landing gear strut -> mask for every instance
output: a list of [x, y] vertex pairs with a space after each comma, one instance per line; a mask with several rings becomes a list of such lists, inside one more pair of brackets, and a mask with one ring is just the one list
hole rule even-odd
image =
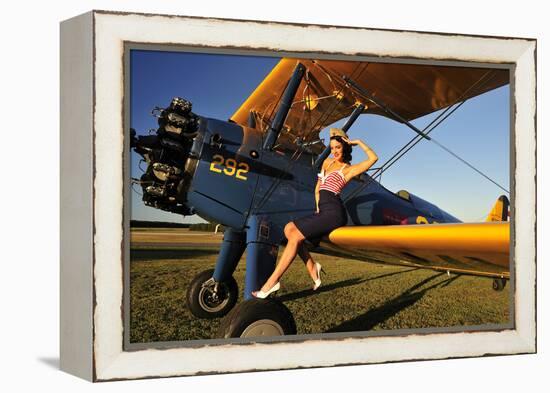
[[493, 290], [498, 291], [502, 291], [506, 285], [506, 282], [507, 280], [503, 278], [495, 278], [493, 281]]
[[238, 286], [233, 276], [223, 282], [216, 282], [212, 277], [215, 271], [212, 269], [199, 273], [193, 280], [189, 286], [186, 297], [187, 306], [193, 315], [199, 318], [204, 318], [209, 319], [221, 317], [227, 314], [233, 308], [237, 301], [238, 295]]

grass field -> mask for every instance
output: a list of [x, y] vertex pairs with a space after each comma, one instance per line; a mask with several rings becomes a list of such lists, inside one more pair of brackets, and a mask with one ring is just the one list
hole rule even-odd
[[[492, 290], [492, 279], [442, 273], [426, 270], [367, 263], [349, 259], [313, 254], [315, 260], [321, 263], [326, 271], [321, 288], [315, 292], [311, 290], [312, 283], [301, 261], [298, 257], [283, 278], [277, 296], [293, 313], [299, 334], [438, 327], [449, 327], [507, 323], [509, 319], [509, 285], [501, 293]], [[132, 242], [130, 276], [130, 341], [134, 343], [207, 339], [214, 338], [221, 320], [203, 320], [195, 318], [186, 308], [185, 297], [187, 287], [195, 275], [214, 266], [222, 236], [205, 233], [186, 234], [181, 230], [172, 230], [179, 233], [178, 244], [182, 238], [194, 246], [176, 246], [170, 242], [159, 242], [156, 237], [136, 237], [136, 231], [132, 231]], [[241, 293], [244, 286], [245, 254], [234, 274]]]

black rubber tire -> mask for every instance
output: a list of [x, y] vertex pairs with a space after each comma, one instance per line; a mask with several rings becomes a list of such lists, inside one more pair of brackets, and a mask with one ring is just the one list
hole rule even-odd
[[187, 289], [186, 298], [187, 307], [195, 317], [199, 318], [210, 319], [222, 317], [228, 313], [236, 304], [238, 297], [238, 287], [237, 283], [233, 277], [226, 281], [219, 283], [220, 299], [216, 301], [211, 298], [212, 291], [201, 286], [213, 276], [214, 269], [210, 269], [197, 274]]
[[250, 299], [241, 303], [230, 312], [227, 316], [223, 318], [216, 336], [220, 338], [259, 337], [287, 335], [295, 335], [297, 331], [295, 321], [291, 312], [283, 303], [274, 299]]
[[502, 278], [497, 278], [493, 280], [493, 290], [497, 291], [501, 291], [505, 288], [507, 280]]

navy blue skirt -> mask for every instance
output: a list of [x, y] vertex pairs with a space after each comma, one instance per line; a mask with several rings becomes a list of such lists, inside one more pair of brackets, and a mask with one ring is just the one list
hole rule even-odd
[[340, 197], [329, 191], [321, 189], [319, 203], [319, 213], [297, 219], [293, 221], [296, 226], [306, 239], [315, 244], [317, 244], [323, 236], [327, 235], [335, 229], [342, 226], [346, 225], [347, 221], [347, 214]]

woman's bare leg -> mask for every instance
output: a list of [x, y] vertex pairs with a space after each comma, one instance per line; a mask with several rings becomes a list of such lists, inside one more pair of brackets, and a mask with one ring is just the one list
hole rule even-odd
[[288, 241], [283, 253], [273, 273], [264, 284], [261, 289], [261, 291], [265, 292], [272, 288], [277, 283], [288, 268], [296, 256], [299, 249], [305, 238], [292, 221], [285, 226], [284, 232]]
[[298, 249], [298, 253], [301, 258], [302, 259], [309, 274], [313, 281], [317, 280], [320, 277], [317, 277], [317, 273], [315, 267], [315, 263], [311, 255], [307, 249], [304, 243], [302, 241], [302, 243]]

